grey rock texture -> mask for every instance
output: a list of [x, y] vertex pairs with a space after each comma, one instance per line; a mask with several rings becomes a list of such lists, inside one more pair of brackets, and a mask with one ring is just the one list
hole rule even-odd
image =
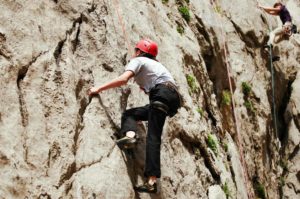
[[[164, 1], [156, 0], [41, 0], [37, 1], [13, 0], [1, 0], [0, 5], [0, 156], [0, 198], [106, 198], [110, 199], [149, 198], [207, 198], [211, 199], [228, 198], [248, 198], [248, 191], [258, 198], [279, 198], [294, 199], [300, 197], [300, 156], [299, 152], [300, 128], [300, 35], [296, 34], [275, 46], [274, 52], [282, 58], [274, 64], [275, 94], [278, 130], [276, 134], [272, 114], [272, 95], [270, 62], [267, 54], [262, 47], [267, 40], [269, 28], [274, 29], [278, 23], [275, 17], [268, 16], [258, 9], [255, 0], [226, 1], [172, 0]], [[115, 145], [111, 136], [120, 128], [121, 114], [125, 109], [146, 104], [148, 99], [132, 81], [125, 87], [102, 92], [98, 97], [89, 98], [86, 93], [89, 87], [107, 82], [122, 73], [125, 65], [131, 56], [133, 45], [145, 36], [159, 43], [159, 61], [169, 69], [175, 78], [184, 99], [184, 105], [176, 116], [168, 119], [164, 129], [161, 151], [162, 174], [158, 194], [137, 194], [132, 186], [143, 182], [144, 148], [147, 123], [140, 123], [139, 133], [142, 139], [134, 151], [123, 152]], [[300, 2], [296, 0], [286, 0], [286, 4], [296, 23], [300, 27]], [[232, 82], [236, 122], [231, 107], [224, 94], [229, 91], [229, 78]], [[182, 6], [189, 7], [190, 21], [185, 20], [177, 9]], [[252, 87], [247, 94], [242, 86], [243, 82]], [[273, 0], [260, 0], [262, 4], [273, 5]], [[227, 76], [227, 62], [232, 76]], [[240, 156], [240, 150], [244, 155], [244, 163]], [[240, 131], [238, 136], [235, 124]], [[126, 32], [122, 31], [122, 23]]]

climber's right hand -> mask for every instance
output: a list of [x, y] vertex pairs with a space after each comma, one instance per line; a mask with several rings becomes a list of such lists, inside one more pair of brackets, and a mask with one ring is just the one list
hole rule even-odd
[[99, 88], [97, 87], [93, 87], [89, 88], [87, 92], [89, 96], [95, 95], [99, 93]]

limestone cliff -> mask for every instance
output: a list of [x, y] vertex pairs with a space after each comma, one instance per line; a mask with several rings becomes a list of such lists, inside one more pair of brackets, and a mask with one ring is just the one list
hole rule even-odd
[[[273, 50], [282, 58], [274, 64], [275, 95], [277, 132], [274, 127], [270, 60], [262, 48], [268, 37], [269, 28], [274, 29], [278, 23], [275, 17], [268, 16], [256, 7], [256, 0], [161, 0], [0, 0], [0, 7], [0, 150], [0, 198], [105, 198], [110, 199], [145, 198], [207, 198], [211, 199], [230, 198], [247, 198], [250, 192], [258, 198], [300, 198], [300, 156], [299, 151], [300, 131], [300, 37], [298, 33], [277, 45]], [[100, 85], [121, 74], [131, 55], [132, 47], [140, 38], [150, 38], [159, 44], [159, 61], [169, 69], [175, 78], [184, 99], [184, 105], [176, 116], [168, 119], [164, 129], [161, 151], [162, 175], [159, 185], [160, 192], [156, 195], [134, 193], [133, 186], [143, 181], [144, 146], [147, 123], [141, 123], [139, 133], [142, 139], [135, 150], [125, 153], [115, 146], [111, 136], [120, 128], [121, 112], [128, 108], [146, 104], [148, 99], [133, 82], [124, 87], [103, 92], [97, 97], [89, 98], [85, 92], [93, 85]], [[300, 2], [296, 0], [284, 1], [290, 11], [296, 24], [300, 25]], [[261, 0], [261, 4], [272, 5], [275, 1]], [[232, 85], [233, 95], [231, 100], [229, 78]]]

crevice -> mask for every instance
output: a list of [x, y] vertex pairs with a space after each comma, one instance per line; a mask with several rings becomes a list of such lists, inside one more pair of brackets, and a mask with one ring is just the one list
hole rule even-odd
[[[278, 123], [279, 137], [280, 141], [286, 142], [286, 141], [288, 138], [288, 125], [286, 122], [284, 117], [285, 113], [285, 112], [290, 101], [291, 93], [292, 95], [292, 85], [295, 80], [296, 76], [296, 74], [293, 78], [288, 81], [286, 86], [284, 85], [282, 86], [286, 87], [286, 88], [282, 97], [281, 103], [278, 109]], [[278, 80], [277, 82], [279, 82]]]
[[48, 157], [47, 164], [49, 169], [51, 167], [50, 163], [51, 165], [51, 162], [55, 161], [58, 157], [60, 157], [62, 149], [61, 148], [59, 145], [59, 143], [55, 141], [52, 145], [50, 149], [49, 148]]
[[37, 61], [38, 58], [47, 52], [46, 50], [46, 52], [42, 52], [37, 55], [38, 56], [33, 57], [31, 61], [27, 64], [21, 67], [18, 72], [17, 83], [19, 99], [20, 109], [22, 123], [23, 127], [26, 127], [28, 124], [28, 111], [26, 105], [25, 99], [24, 98], [24, 94], [22, 88], [22, 82], [26, 76], [30, 66]]
[[[209, 32], [206, 29], [204, 24], [202, 20], [199, 16], [195, 15], [197, 22], [195, 26], [195, 30], [193, 30], [194, 33], [198, 41], [199, 45], [200, 47], [201, 45], [201, 53], [204, 60], [205, 64], [208, 69], [207, 70], [212, 67], [212, 60], [214, 57], [215, 52], [214, 49], [213, 41], [211, 41]], [[204, 42], [203, 40], [204, 37]], [[218, 50], [217, 48], [216, 50]]]
[[[267, 128], [266, 135], [264, 137], [264, 141], [262, 147], [262, 153], [263, 151], [262, 160], [263, 164], [269, 169], [273, 168], [272, 167], [272, 161], [269, 160], [272, 159], [273, 159], [274, 150], [274, 146], [272, 144], [272, 135], [271, 128], [269, 131]], [[263, 135], [261, 138], [263, 139]]]
[[[224, 46], [226, 49], [229, 53], [227, 45], [221, 46], [218, 41], [217, 36], [213, 29], [209, 31], [204, 28], [204, 24], [199, 16], [197, 17], [198, 23], [194, 29], [193, 27], [193, 31], [198, 40], [198, 43], [201, 48], [201, 55], [203, 58], [205, 65], [209, 78], [213, 84], [213, 90], [216, 95], [218, 104], [221, 98], [222, 91], [229, 88], [229, 83], [227, 73], [226, 60], [224, 56], [224, 51], [225, 51]], [[232, 86], [233, 84], [233, 90], [235, 90], [235, 85], [233, 80], [231, 76]]]
[[232, 164], [231, 160], [231, 156], [229, 155], [227, 155], [227, 159], [229, 163], [230, 172], [232, 177], [233, 178], [231, 178], [234, 184], [236, 189], [237, 189], [237, 185], [236, 181], [235, 174]]
[[255, 33], [254, 30], [248, 31], [245, 35], [242, 30], [232, 19], [227, 19], [231, 22], [240, 38], [246, 45], [247, 47], [254, 48], [260, 47], [261, 45], [256, 39]]
[[216, 183], [218, 184], [222, 183], [220, 182], [221, 178], [221, 173], [215, 165], [214, 162], [212, 155], [208, 152], [207, 147], [204, 141], [200, 140], [197, 140], [190, 138], [187, 137], [181, 133], [180, 133], [178, 138], [180, 139], [184, 147], [191, 153], [193, 153], [193, 148], [199, 148], [200, 150], [201, 155], [204, 159], [205, 166], [207, 167]]
[[68, 166], [66, 173], [62, 174], [60, 179], [59, 181], [59, 185], [58, 185], [59, 187], [71, 178], [74, 174], [75, 172], [76, 174], [76, 164], [74, 161], [72, 164]]
[[0, 32], [0, 56], [3, 56], [6, 60], [10, 60], [12, 56], [10, 51], [8, 49], [7, 51], [7, 46], [5, 45], [6, 39], [6, 35]]
[[203, 66], [205, 63], [203, 59], [199, 56], [200, 61], [194, 60], [194, 59], [191, 55], [185, 54], [183, 51], [184, 55], [184, 62], [186, 66], [191, 67], [192, 71], [196, 78], [203, 93], [204, 97], [204, 104], [203, 106], [206, 111], [208, 114], [208, 118], [212, 121], [213, 127], [217, 127], [214, 129], [218, 132], [221, 132], [221, 124], [219, 124], [218, 119], [218, 114], [216, 110], [218, 108], [214, 106], [211, 101], [211, 96], [214, 92], [214, 89], [211, 83], [211, 80], [207, 77], [207, 73], [205, 69]]
[[212, 176], [216, 182], [216, 183], [220, 184], [221, 177], [221, 173], [215, 165], [212, 156], [211, 158], [211, 154], [207, 151], [207, 146], [203, 143], [199, 145], [200, 151], [205, 161], [204, 160], [205, 165], [209, 170], [212, 175]]
[[[78, 24], [77, 33], [76, 31], [75, 39], [71, 41], [72, 47], [72, 52], [74, 53], [76, 50], [80, 42], [79, 37], [81, 29], [81, 26], [82, 22], [87, 22], [88, 20], [88, 19], [84, 14], [84, 12], [82, 12], [78, 18], [73, 21], [72, 27], [68, 30], [66, 32], [65, 37], [63, 40], [59, 41], [55, 49], [53, 54], [56, 60], [57, 65], [58, 64], [60, 60], [61, 55], [64, 44], [66, 42], [67, 38], [67, 36], [72, 34], [72, 32], [76, 29], [76, 25]], [[93, 2], [90, 8], [87, 9], [88, 13], [94, 12], [98, 6]]]
[[[23, 153], [24, 157], [24, 160], [27, 165], [31, 167], [31, 169], [36, 169], [36, 166], [29, 161], [28, 152], [29, 154], [28, 146], [27, 148], [26, 138], [22, 138], [24, 139], [23, 144], [24, 155]], [[25, 137], [27, 132], [26, 131], [25, 129], [22, 136]]]
[[25, 77], [27, 73], [29, 68], [32, 64], [36, 62], [39, 57], [48, 52], [49, 51], [46, 51], [39, 53], [37, 56], [33, 57], [31, 61], [27, 64], [21, 67], [22, 68], [18, 71], [18, 75], [17, 82], [18, 87], [20, 87], [20, 81], [22, 81]]
[[85, 113], [88, 106], [91, 102], [91, 97], [86, 98], [86, 93], [84, 93], [82, 98], [80, 97], [80, 93], [88, 86], [92, 85], [94, 81], [94, 78], [91, 70], [84, 71], [87, 73], [91, 76], [91, 79], [87, 80], [85, 80], [81, 78], [78, 81], [75, 88], [75, 96], [77, 101], [79, 101], [79, 108], [77, 116], [77, 120], [75, 129], [75, 133], [73, 139], [74, 140], [73, 151], [74, 156], [76, 156], [76, 152], [78, 147], [78, 139], [81, 132], [84, 126], [83, 123], [83, 118]]
[[66, 184], [65, 189], [66, 196], [68, 193], [69, 193], [73, 186], [74, 181], [71, 182]]
[[[82, 165], [78, 168], [76, 168], [76, 163], [74, 162], [69, 166], [66, 173], [62, 175], [60, 180], [59, 183], [58, 187], [61, 187], [65, 182], [69, 180], [77, 173], [83, 169], [90, 167], [96, 164], [101, 163], [104, 158], [108, 158], [113, 151], [116, 145], [115, 143], [108, 151], [108, 153], [106, 155], [102, 156], [98, 159], [86, 164]], [[70, 189], [71, 189], [71, 187], [67, 188]]]
[[79, 79], [78, 83], [76, 84], [75, 93], [76, 99], [79, 99], [80, 96], [79, 95], [83, 88], [84, 84], [84, 80], [83, 79]]
[[261, 15], [260, 15], [260, 16], [262, 20], [262, 22], [267, 25], [269, 24], [267, 24], [267, 20], [262, 13]]
[[0, 55], [4, 57], [5, 59], [10, 60], [12, 56], [10, 55], [10, 51], [9, 53], [4, 47], [4, 49], [0, 49]]
[[78, 46], [80, 42], [79, 38], [81, 27], [81, 25], [82, 21], [81, 21], [78, 26], [75, 39], [71, 41], [72, 45], [72, 52], [74, 53], [76, 51], [77, 47]]
[[111, 127], [113, 130], [118, 132], [119, 130], [120, 132], [120, 127], [115, 123], [110, 115], [109, 111], [108, 113], [108, 108], [106, 107], [105, 106], [103, 103], [101, 98], [100, 95], [97, 95], [98, 100], [101, 106], [104, 110], [107, 117], [111, 125]]
[[[199, 16], [195, 15], [196, 18], [198, 23], [197, 22], [196, 27], [199, 33], [204, 37], [206, 42], [208, 43], [211, 48], [211, 52], [213, 51], [212, 48], [213, 50], [212, 45], [212, 43], [210, 39], [210, 36], [208, 32], [205, 28], [205, 26], [202, 20]], [[198, 43], [202, 43], [200, 42], [198, 41]], [[211, 54], [213, 54], [212, 52]], [[199, 38], [198, 39], [199, 41]]]
[[77, 120], [77, 124], [75, 128], [75, 133], [73, 139], [74, 140], [73, 151], [74, 156], [76, 156], [76, 152], [78, 147], [78, 139], [81, 132], [84, 126], [83, 123], [83, 116], [88, 105], [89, 105], [89, 101], [85, 98], [82, 98], [80, 101], [80, 107], [78, 111]]
[[[88, 13], [91, 13], [95, 11], [97, 7], [97, 6], [94, 2], [93, 0], [91, 7], [89, 8], [88, 9]], [[105, 6], [104, 5], [104, 7], [105, 7]]]
[[20, 107], [21, 119], [22, 125], [23, 127], [27, 127], [28, 123], [28, 112], [25, 101], [23, 92], [22, 91], [21, 86], [20, 88], [18, 84], [19, 91], [18, 89], [19, 101]]
[[38, 199], [51, 199], [51, 196], [47, 193], [41, 193], [38, 197]]
[[76, 51], [77, 47], [78, 46], [80, 42], [79, 37], [81, 29], [81, 26], [82, 22], [88, 22], [88, 18], [82, 13], [81, 13], [80, 17], [79, 17], [75, 20], [74, 21], [71, 29], [66, 32], [68, 33], [65, 33], [71, 35], [72, 33], [76, 28], [77, 26], [77, 31], [75, 37], [71, 42], [72, 46], [72, 52], [74, 53]]
[[293, 160], [298, 153], [300, 148], [300, 146], [298, 145], [294, 148], [293, 152], [289, 155], [288, 159], [291, 161]]
[[208, 114], [208, 118], [212, 121], [212, 125], [215, 127], [219, 126], [218, 125], [218, 121], [216, 118], [216, 114], [215, 109], [209, 100], [211, 97], [212, 92], [213, 94], [213, 90], [210, 86], [208, 82], [211, 81], [207, 78], [206, 77], [204, 73], [203, 75], [204, 71], [205, 70], [201, 70], [202, 67], [200, 62], [196, 64], [192, 67], [193, 73], [194, 73], [197, 80], [205, 97], [204, 98], [205, 106], [206, 104], [205, 109]]
[[[74, 40], [71, 41], [72, 47], [72, 52], [74, 53], [76, 51], [77, 47], [80, 43], [79, 37], [81, 30], [81, 26], [82, 22], [88, 22], [88, 18], [85, 16], [84, 12], [82, 12], [79, 18], [76, 19], [73, 23], [73, 24], [72, 28], [68, 31], [67, 30], [67, 34], [71, 34], [76, 28], [77, 24], [78, 24], [76, 35], [74, 39]], [[97, 7], [97, 5], [93, 2], [90, 8], [87, 9], [88, 13], [89, 14], [95, 11]]]
[[292, 189], [293, 189], [294, 192], [297, 196], [300, 192], [298, 189], [297, 191], [297, 188], [294, 183], [287, 183], [287, 186]]
[[62, 51], [62, 49], [66, 40], [66, 38], [62, 40], [58, 42], [58, 43], [53, 54], [57, 64], [59, 63]]
[[112, 67], [105, 63], [103, 63], [102, 66], [105, 70], [109, 72], [113, 72], [114, 71], [113, 67]]

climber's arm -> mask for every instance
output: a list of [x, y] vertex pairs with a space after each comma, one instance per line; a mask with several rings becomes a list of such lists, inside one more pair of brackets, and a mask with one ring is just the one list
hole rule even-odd
[[119, 87], [126, 84], [129, 80], [131, 78], [135, 75], [134, 74], [132, 71], [125, 71], [124, 73], [115, 79], [98, 87], [93, 87], [88, 90], [88, 94], [90, 95], [97, 94], [102, 91], [112, 88]]
[[279, 7], [274, 8], [272, 7], [267, 7], [259, 5], [257, 5], [259, 6], [257, 7], [262, 9], [269, 14], [274, 15], [278, 15], [280, 11], [281, 8]]

